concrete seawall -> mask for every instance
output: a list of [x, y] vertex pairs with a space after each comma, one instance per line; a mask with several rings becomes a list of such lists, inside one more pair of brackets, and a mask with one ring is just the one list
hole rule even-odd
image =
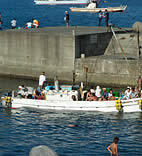
[[[58, 31], [56, 33], [56, 29], [50, 29], [42, 28], [44, 29], [40, 29], [18, 30], [9, 30], [0, 32], [0, 70], [1, 68], [0, 73], [3, 74], [12, 74], [21, 76], [38, 77], [41, 72], [41, 71], [45, 71], [47, 75], [51, 78], [57, 75], [61, 75], [64, 77], [69, 77], [69, 73], [74, 69], [74, 36], [72, 35], [72, 31], [65, 33]], [[66, 76], [63, 74], [66, 73]]]
[[[137, 34], [131, 29], [124, 29], [128, 31], [113, 29], [116, 33], [120, 45], [118, 45], [118, 41], [114, 38], [112, 33], [110, 29], [101, 27], [71, 27], [68, 29], [64, 27], [56, 27], [48, 28], [30, 29], [26, 30], [22, 29], [18, 30], [5, 30], [0, 32], [0, 74], [22, 76], [27, 77], [38, 78], [41, 71], [45, 71], [48, 78], [53, 79], [56, 75], [61, 80], [65, 81], [72, 82], [73, 73], [77, 74], [76, 75], [76, 82], [86, 81], [86, 74], [83, 68], [88, 67], [87, 81], [91, 83], [103, 84], [112, 85], [135, 85], [138, 77], [141, 73], [141, 58], [137, 59]], [[86, 58], [80, 58], [83, 53]], [[142, 40], [140, 34], [140, 46]], [[121, 45], [123, 49], [119, 47]]]

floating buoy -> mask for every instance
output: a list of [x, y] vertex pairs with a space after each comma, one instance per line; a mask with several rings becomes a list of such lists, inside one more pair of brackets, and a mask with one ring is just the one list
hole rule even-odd
[[116, 99], [118, 100], [115, 100], [116, 109], [120, 111], [122, 108], [121, 100], [120, 99]]
[[141, 109], [142, 111], [142, 100], [137, 101], [139, 102], [139, 109]]
[[7, 107], [11, 107], [11, 101], [12, 101], [11, 97], [9, 97], [7, 96], [5, 100], [6, 104]]

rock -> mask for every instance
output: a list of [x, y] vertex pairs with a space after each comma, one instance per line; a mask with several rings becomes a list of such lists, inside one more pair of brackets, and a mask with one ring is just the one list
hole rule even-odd
[[30, 152], [29, 156], [59, 156], [47, 146], [43, 145], [41, 145], [39, 146], [33, 147]]

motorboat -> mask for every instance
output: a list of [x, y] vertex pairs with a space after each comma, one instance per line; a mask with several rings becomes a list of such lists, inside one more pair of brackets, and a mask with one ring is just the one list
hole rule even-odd
[[53, 91], [47, 91], [43, 100], [33, 99], [21, 98], [5, 96], [1, 97], [1, 103], [2, 107], [14, 109], [25, 108], [32, 108], [44, 110], [51, 110], [70, 111], [89, 111], [94, 112], [98, 111], [103, 112], [141, 112], [142, 110], [142, 98], [137, 98], [126, 100], [121, 100], [120, 98], [116, 98], [116, 100], [110, 101], [84, 101], [80, 100], [80, 102], [77, 98], [77, 91], [72, 91], [74, 90], [68, 91], [55, 91], [51, 90]]

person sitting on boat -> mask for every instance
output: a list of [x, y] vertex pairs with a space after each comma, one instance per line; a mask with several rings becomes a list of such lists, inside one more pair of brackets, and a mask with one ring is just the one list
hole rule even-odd
[[34, 88], [32, 87], [26, 87], [27, 91], [27, 97], [28, 99], [32, 99], [33, 97], [34, 92]]
[[92, 85], [90, 89], [91, 93], [95, 93], [95, 90]]
[[130, 87], [127, 87], [127, 90], [125, 92], [124, 99], [130, 99], [131, 91]]
[[41, 96], [41, 100], [44, 100], [45, 99], [45, 95], [44, 91], [41, 91], [40, 96]]
[[108, 100], [115, 100], [115, 97], [114, 97], [112, 89], [111, 88], [108, 94]]
[[101, 95], [101, 100], [99, 101], [108, 101], [108, 97], [102, 96]]
[[87, 92], [86, 99], [86, 101], [91, 101], [89, 100], [92, 96], [92, 92], [91, 94], [90, 88]]
[[106, 89], [107, 88], [103, 88], [103, 91], [102, 96], [107, 97], [108, 97], [108, 93]]
[[96, 0], [92, 0], [88, 5], [87, 7], [88, 9], [92, 9], [97, 8], [97, 4]]
[[86, 101], [98, 101], [97, 95], [96, 97], [95, 94], [90, 92], [90, 94], [87, 98]]
[[36, 89], [34, 92], [34, 96], [33, 94], [34, 98], [34, 99], [38, 99], [40, 95], [40, 92]]
[[138, 98], [138, 93], [136, 92], [134, 87], [133, 86], [130, 94], [130, 98], [132, 99], [133, 98]]
[[108, 100], [108, 91], [107, 93], [106, 88], [103, 88], [103, 93], [102, 94], [101, 101]]
[[94, 94], [96, 93], [92, 93], [93, 97], [92, 96], [92, 101], [98, 101], [98, 97]]
[[19, 85], [17, 93], [17, 97], [21, 98], [25, 98], [25, 94], [24, 89], [21, 85], [20, 87]]

